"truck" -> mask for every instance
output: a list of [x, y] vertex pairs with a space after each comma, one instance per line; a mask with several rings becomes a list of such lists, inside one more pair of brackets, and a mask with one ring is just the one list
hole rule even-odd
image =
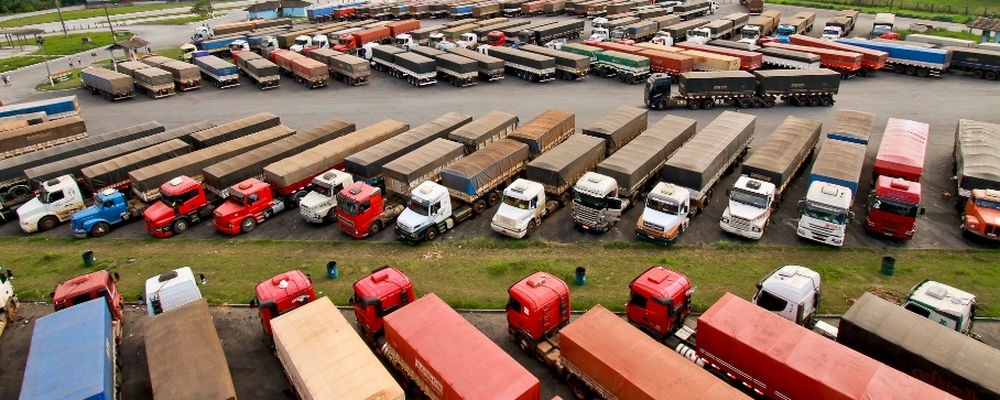
[[550, 42], [558, 39], [572, 40], [578, 38], [582, 33], [584, 29], [584, 21], [563, 21], [557, 23], [544, 25], [540, 27], [522, 30], [517, 35], [520, 45], [529, 44], [545, 45]]
[[386, 226], [390, 226], [406, 207], [409, 193], [423, 182], [429, 181], [436, 182], [440, 181], [440, 170], [466, 156], [464, 144], [438, 137], [431, 142], [384, 165], [385, 189], [362, 182], [355, 182], [338, 191], [336, 198], [337, 206], [336, 215], [340, 230], [358, 239], [376, 235]]
[[95, 238], [102, 237], [108, 234], [113, 226], [132, 220], [139, 219], [146, 206], [140, 202], [130, 202], [121, 191], [109, 188], [94, 194], [94, 199], [92, 205], [72, 214], [71, 219], [71, 228], [74, 235], [78, 238], [94, 237]]
[[654, 74], [647, 82], [644, 97], [644, 101], [648, 107], [660, 110], [679, 106], [686, 106], [691, 109], [712, 109], [718, 104], [732, 103], [741, 108], [773, 107], [779, 99], [800, 106], [829, 106], [834, 104], [833, 95], [838, 94], [840, 74], [826, 69], [805, 69], [801, 70], [757, 70], [753, 74], [743, 71], [706, 72], [694, 72], [682, 73], [678, 78], [678, 95], [671, 95], [671, 87], [672, 77], [665, 74]]
[[554, 0], [552, 1], [548, 1], [543, 4], [543, 12], [545, 15], [552, 16], [560, 14], [564, 12], [566, 8], [566, 1], [562, 0]]
[[768, 137], [766, 141], [747, 158], [743, 164], [741, 174], [731, 189], [727, 190], [728, 204], [720, 219], [720, 226], [724, 232], [752, 239], [760, 239], [771, 221], [771, 216], [781, 205], [786, 190], [791, 182], [812, 157], [815, 147], [819, 141], [822, 125], [820, 121], [789, 116]]
[[448, 52], [476, 61], [479, 80], [490, 81], [490, 82], [504, 79], [505, 68], [505, 64], [504, 60], [475, 51], [457, 47], [447, 49]]
[[435, 61], [439, 79], [446, 80], [453, 85], [459, 87], [471, 86], [478, 83], [479, 73], [478, 63], [474, 60], [428, 47], [417, 46], [410, 49], [413, 52], [430, 58]]
[[504, 31], [518, 27], [522, 27], [529, 24], [531, 20], [506, 20], [508, 21], [487, 25], [480, 25], [470, 32], [476, 35], [481, 43], [497, 46], [506, 45], [506, 37]]
[[[857, 195], [861, 172], [864, 164], [867, 142], [863, 143], [840, 140], [835, 136], [830, 136], [838, 126], [838, 121], [843, 124], [842, 110], [838, 114], [828, 136], [823, 142], [810, 173], [806, 198], [799, 202], [799, 220], [797, 226], [797, 234], [801, 237], [837, 247], [843, 246], [846, 236], [847, 224], [854, 218], [854, 214], [850, 209]], [[858, 118], [858, 123], [868, 118]]]
[[942, 49], [952, 52], [952, 58], [949, 66], [949, 70], [954, 71], [959, 71], [960, 74], [970, 75], [974, 78], [984, 78], [991, 81], [996, 80], [1000, 74], [1000, 51], [987, 50], [978, 48], [972, 48], [953, 46], [947, 46]]
[[195, 90], [201, 87], [201, 73], [199, 68], [194, 65], [160, 56], [148, 56], [142, 59], [142, 62], [155, 66], [170, 72], [173, 77], [176, 90], [181, 91]]
[[520, 16], [521, 10], [521, 5], [528, 0], [502, 0], [501, 4], [503, 8], [502, 15], [506, 17], [515, 17]]
[[[446, 167], [441, 170], [441, 184], [429, 181], [421, 183], [411, 192], [408, 206], [397, 219], [394, 229], [397, 238], [410, 243], [416, 243], [424, 240], [432, 241], [441, 233], [474, 215], [480, 215], [489, 207], [496, 205], [500, 200], [500, 193], [497, 188], [522, 172], [530, 159], [528, 145], [506, 137], [494, 142], [482, 149]], [[434, 209], [437, 213], [427, 213]]]
[[854, 18], [845, 15], [843, 16], [839, 15], [832, 18], [826, 22], [821, 35], [821, 39], [828, 40], [836, 40], [846, 36], [852, 31], [856, 20], [857, 13], [855, 10]]
[[719, 7], [719, 3], [712, 0], [693, 0], [683, 4], [678, 4], [673, 7], [673, 14], [680, 16], [682, 20], [689, 20], [696, 17], [704, 16], [710, 14], [714, 14]]
[[794, 69], [815, 69], [821, 67], [821, 56], [814, 54], [776, 48], [762, 48], [759, 52], [763, 54], [762, 63], [771, 67]]
[[685, 35], [685, 42], [690, 43], [705, 44], [712, 40], [721, 39], [727, 39], [731, 37], [733, 33], [733, 22], [729, 20], [722, 19], [713, 21], [700, 27], [688, 30]]
[[[676, 47], [687, 50], [693, 50], [699, 52], [694, 54], [705, 53], [715, 54], [730, 57], [735, 57], [739, 59], [739, 69], [748, 71], [752, 71], [761, 68], [763, 64], [763, 54], [756, 52], [752, 52], [705, 44], [699, 44], [689, 41], [676, 44]], [[681, 51], [681, 54], [690, 54]], [[727, 66], [724, 68], [731, 68], [731, 66]], [[700, 64], [696, 61], [695, 65]]]
[[839, 39], [835, 41], [819, 39], [799, 34], [794, 34], [789, 36], [790, 43], [797, 45], [817, 47], [846, 52], [858, 53], [862, 55], [862, 68], [856, 72], [863, 77], [874, 75], [876, 71], [887, 66], [889, 53], [877, 48], [871, 48], [849, 44], [844, 40]]
[[414, 300], [412, 285], [407, 277], [397, 269], [385, 265], [354, 283], [354, 293], [351, 300], [362, 336], [383, 360], [398, 372], [407, 386], [417, 389], [428, 397], [443, 399], [472, 398], [488, 392], [490, 397], [509, 399], [534, 399], [540, 396], [540, 383], [533, 375], [452, 309], [433, 293]]
[[500, 3], [496, 2], [497, 3], [486, 3], [474, 4], [472, 7], [472, 11], [471, 15], [476, 18], [482, 20], [493, 18], [500, 15], [502, 11], [502, 7]]
[[414, 53], [406, 52], [401, 49], [390, 46], [377, 46], [372, 49], [372, 62], [375, 69], [379, 71], [389, 72], [390, 75], [406, 79], [408, 83], [419, 87], [437, 83], [437, 72], [434, 60]]
[[277, 275], [258, 284], [255, 288], [255, 298], [250, 302], [250, 306], [257, 309], [265, 336], [273, 345], [273, 330], [271, 324], [272, 320], [312, 302], [317, 299], [312, 284], [310, 276], [299, 270], [291, 270]]
[[169, 72], [137, 61], [128, 61], [117, 64], [121, 72], [132, 77], [135, 86], [138, 92], [146, 94], [153, 99], [170, 96], [176, 93], [172, 76]]
[[536, 83], [542, 83], [551, 81], [555, 79], [556, 63], [554, 58], [547, 56], [505, 47], [501, 46], [480, 46], [477, 50], [484, 54], [498, 58], [505, 62], [505, 71], [509, 71], [519, 78]]
[[736, 71], [740, 69], [740, 58], [722, 54], [693, 50], [684, 50], [678, 54], [691, 57], [693, 62], [693, 67], [695, 71], [721, 72], [728, 71]]
[[884, 34], [891, 32], [893, 31], [895, 19], [895, 14], [889, 13], [876, 13], [872, 30], [870, 33], [869, 37], [879, 37]]
[[879, 51], [888, 54], [884, 67], [898, 74], [915, 75], [919, 77], [938, 77], [947, 72], [950, 67], [952, 56], [952, 51], [945, 49], [921, 48], [900, 43], [877, 42], [869, 40], [841, 38], [836, 42]]
[[843, 79], [848, 79], [854, 75], [869, 74], [872, 72], [865, 68], [862, 63], [863, 55], [859, 53], [826, 48], [773, 42], [763, 43], [764, 49], [773, 48], [813, 54], [820, 56], [820, 65], [825, 68], [840, 72]]
[[961, 228], [963, 236], [984, 239], [990, 242], [1000, 241], [1000, 223], [997, 219], [1000, 213], [1000, 164], [994, 161], [1000, 159], [1000, 154], [997, 150], [1000, 143], [1000, 124], [963, 119], [959, 119], [956, 130], [953, 154], [954, 158], [953, 170], [957, 179], [957, 192], [956, 207], [962, 213], [962, 224]]
[[551, 57], [555, 59], [556, 65], [555, 77], [559, 79], [568, 80], [579, 80], [585, 77], [590, 71], [590, 58], [583, 55], [556, 50], [540, 46], [528, 44], [520, 47], [519, 49], [525, 51]]
[[525, 174], [525, 179], [517, 179], [504, 189], [501, 203], [491, 222], [491, 228], [498, 233], [518, 239], [530, 237], [542, 220], [563, 206], [571, 203], [570, 189], [580, 177], [604, 159], [605, 142], [602, 138], [585, 134], [573, 136], [528, 164]]
[[261, 90], [273, 89], [280, 87], [280, 74], [277, 65], [255, 53], [249, 52], [238, 52], [233, 54], [240, 74], [247, 77]]
[[[854, 303], [841, 320], [837, 336], [837, 342], [958, 397], [963, 399], [994, 398], [1000, 395], [1000, 385], [975, 372], [987, 367], [1000, 357], [1000, 351], [962, 334], [947, 326], [937, 323], [911, 311], [866, 292]], [[884, 322], [890, 319], [897, 323], [889, 324]], [[934, 348], [941, 351], [927, 351]]]
[[815, 21], [815, 12], [799, 12], [787, 20], [780, 22], [776, 30], [776, 36], [781, 43], [789, 43], [789, 35], [804, 34], [812, 31]]
[[214, 210], [214, 225], [217, 230], [225, 234], [232, 236], [253, 231], [258, 224], [285, 210], [286, 204], [282, 198], [275, 196], [269, 184], [254, 178], [250, 178], [230, 187], [225, 201]]
[[[570, 323], [570, 296], [567, 284], [550, 273], [536, 272], [510, 286], [506, 312], [509, 335], [523, 352], [543, 362], [562, 380], [566, 380], [576, 398], [608, 398], [633, 399], [658, 398], [666, 393], [685, 398], [740, 399], [749, 398], [710, 373], [655, 341], [600, 305], [595, 306]], [[671, 379], [660, 379], [651, 374], [636, 374], [631, 372], [663, 368], [671, 370]]]
[[615, 42], [630, 41], [622, 43], [629, 43], [644, 42], [652, 39], [659, 29], [659, 25], [656, 21], [641, 21], [622, 26], [615, 27], [609, 34], [608, 39]]
[[764, 0], [740, 0], [740, 4], [748, 7], [748, 13], [753, 14], [760, 14], [763, 10], [764, 4]]
[[113, 340], [116, 346], [121, 343], [122, 333], [122, 321], [124, 310], [124, 300], [117, 286], [120, 277], [118, 273], [105, 270], [99, 270], [77, 276], [59, 283], [49, 295], [54, 311], [58, 312], [62, 310], [71, 309], [90, 302], [97, 303], [110, 312], [110, 323]]
[[148, 315], [153, 316], [172, 311], [192, 302], [202, 299], [202, 295], [195, 279], [195, 275], [190, 267], [186, 266], [147, 279], [145, 283], [145, 303]]
[[9, 324], [15, 320], [16, 314], [19, 308], [19, 302], [11, 282], [13, 275], [12, 271], [8, 269], [0, 272], [0, 335], [2, 335], [4, 328]]
[[197, 65], [201, 72], [202, 78], [210, 80], [213, 85], [221, 89], [238, 86], [239, 84], [239, 72], [237, 67], [217, 57], [211, 55], [196, 57], [193, 62]]
[[739, 43], [761, 44], [762, 38], [773, 34], [777, 28], [778, 20], [771, 15], [762, 15], [750, 19], [745, 26], [741, 29]]
[[0, 106], [0, 118], [29, 114], [40, 112], [44, 112], [49, 120], [53, 120], [80, 115], [80, 108], [77, 96], [73, 95], [16, 104], [9, 104], [4, 106]]
[[[195, 398], [224, 400], [236, 398], [236, 393], [222, 345], [212, 319], [208, 304], [204, 299], [200, 299], [168, 312], [154, 316], [146, 323], [145, 338], [145, 347], [151, 387], [158, 397], [175, 398]], [[185, 368], [175, 368], [179, 365], [188, 366]]]
[[364, 57], [364, 45], [371, 43], [386, 44], [390, 43], [393, 37], [390, 28], [386, 26], [381, 26], [373, 28], [361, 30], [339, 36], [337, 45], [333, 46], [334, 50], [344, 53]]
[[881, 143], [874, 163], [872, 188], [868, 198], [866, 210], [867, 217], [865, 227], [866, 231], [905, 240], [912, 240], [916, 227], [916, 218], [924, 212], [921, 202], [921, 185], [919, 181], [922, 175], [927, 143], [929, 139], [929, 124], [916, 121], [890, 118], [883, 134]]
[[[96, 298], [40, 318], [35, 321], [20, 391], [20, 399], [68, 398], [117, 399], [120, 395], [121, 378], [119, 364], [120, 351], [112, 314], [107, 302]], [[56, 376], [52, 371], [64, 371]], [[87, 368], [77, 368], [85, 364]]]
[[287, 29], [292, 27], [292, 20], [287, 18], [281, 18], [272, 20], [252, 20], [221, 24], [211, 27], [204, 26], [204, 25], [196, 27], [193, 39], [196, 38], [204, 38], [213, 37], [217, 35], [227, 35], [276, 28]]
[[24, 124], [24, 126], [4, 131], [0, 138], [1, 160], [67, 143], [88, 137], [86, 125], [82, 118], [76, 117], [74, 118], [65, 118], [46, 121], [31, 125]]
[[652, 177], [658, 174], [662, 166], [671, 155], [695, 134], [696, 121], [671, 115], [667, 115], [655, 124], [596, 166], [593, 172], [586, 173], [574, 183], [572, 217], [575, 226], [587, 231], [606, 232], [618, 221], [625, 210], [638, 201], [640, 194], [646, 192]]
[[[650, 70], [659, 73], [666, 73], [673, 77], [686, 72], [690, 72], [694, 70], [694, 60], [691, 56], [655, 49], [647, 49], [634, 54], [635, 55], [648, 58], [650, 62]], [[642, 48], [644, 43], [639, 43], [635, 46]], [[665, 46], [654, 45], [650, 45], [650, 48], [654, 46], [661, 48]]]
[[736, 34], [746, 25], [749, 20], [749, 15], [746, 13], [732, 13], [721, 18], [721, 20], [727, 20], [732, 22], [732, 31], [730, 36], [734, 36]]
[[80, 71], [83, 88], [92, 94], [100, 94], [101, 98], [111, 101], [115, 101], [129, 99], [135, 97], [135, 92], [133, 79], [129, 76], [121, 73], [98, 67], [90, 67]]
[[454, 130], [448, 135], [447, 139], [463, 144], [465, 148], [465, 155], [471, 154], [483, 148], [489, 144], [506, 137], [518, 127], [519, 122], [519, 118], [515, 115], [499, 111], [492, 111], [479, 118]]
[[331, 79], [343, 81], [345, 83], [352, 86], [357, 86], [367, 84], [370, 78], [370, 63], [365, 59], [347, 54], [342, 54], [333, 50], [327, 49], [320, 49], [309, 52], [308, 57], [318, 61], [327, 65]]
[[675, 43], [686, 40], [689, 31], [706, 25], [711, 22], [706, 19], [695, 19], [664, 26], [662, 23], [660, 26], [660, 31], [655, 34], [652, 43], [671, 46]]
[[594, 51], [593, 47], [584, 45], [570, 45], [564, 46], [565, 50], [578, 53], [589, 52], [596, 57], [596, 62], [592, 60], [591, 67], [592, 73], [602, 78], [615, 77], [621, 82], [631, 84], [643, 82], [650, 75], [651, 67], [650, 58], [630, 53], [641, 49], [631, 46], [608, 42], [596, 43], [598, 51]]
[[929, 44], [939, 48], [949, 47], [953, 47], [976, 48], [978, 43], [977, 41], [962, 39], [944, 37], [940, 36], [920, 34], [915, 33], [906, 36], [905, 42]]
[[575, 131], [575, 114], [568, 111], [556, 109], [548, 109], [526, 123], [522, 124], [507, 137], [511, 139], [524, 143], [529, 146], [529, 157], [533, 160], [545, 152], [566, 140]]
[[[353, 179], [350, 175], [342, 171], [346, 157], [405, 132], [409, 130], [409, 125], [398, 121], [384, 120], [299, 153], [269, 164], [263, 168], [267, 183], [271, 184], [272, 188], [287, 199], [289, 204], [298, 205], [306, 220], [311, 221], [315, 218], [319, 221], [327, 214], [317, 215], [310, 212], [317, 212], [323, 205], [327, 210], [334, 205], [330, 202], [343, 187], [351, 183]], [[310, 189], [320, 193], [312, 194]]]

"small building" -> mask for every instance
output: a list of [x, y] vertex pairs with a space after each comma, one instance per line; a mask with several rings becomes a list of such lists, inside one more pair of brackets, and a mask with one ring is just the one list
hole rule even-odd
[[274, 1], [269, 1], [262, 3], [256, 3], [244, 10], [248, 12], [248, 20], [254, 20], [260, 19], [267, 20], [278, 19], [278, 2]]
[[254, 4], [246, 9], [249, 20], [259, 19], [270, 20], [282, 17], [288, 17], [292, 18], [297, 17], [303, 18], [307, 17], [306, 8], [313, 3], [297, 0], [279, 0], [277, 1], [268, 1]]

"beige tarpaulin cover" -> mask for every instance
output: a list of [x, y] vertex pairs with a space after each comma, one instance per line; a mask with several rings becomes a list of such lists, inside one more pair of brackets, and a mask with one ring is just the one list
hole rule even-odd
[[466, 146], [466, 151], [467, 155], [475, 151], [484, 147], [488, 144], [505, 137], [517, 127], [519, 118], [515, 115], [499, 111], [491, 111], [485, 115], [455, 130], [448, 135], [448, 139], [462, 143]]
[[752, 178], [772, 183], [780, 190], [791, 178], [805, 159], [814, 149], [819, 140], [822, 125], [819, 121], [789, 116], [767, 139], [761, 146], [754, 150], [744, 163], [741, 173]]
[[279, 125], [280, 121], [279, 117], [269, 112], [264, 112], [236, 120], [208, 129], [193, 134], [192, 138], [197, 149], [201, 149], [243, 136]]
[[133, 90], [133, 79], [128, 75], [103, 68], [97, 67], [91, 67], [81, 71], [81, 77], [85, 85], [91, 86], [99, 89], [107, 93], [116, 94], [126, 93]]
[[386, 164], [383, 168], [386, 190], [405, 196], [414, 188], [425, 180], [439, 181], [440, 177], [440, 169], [458, 160], [464, 156], [465, 148], [461, 143], [439, 138]]
[[526, 178], [541, 184], [549, 195], [561, 195], [582, 176], [604, 159], [605, 149], [605, 139], [587, 135], [578, 134], [570, 136], [567, 140], [530, 162], [526, 169]]
[[345, 158], [344, 163], [345, 171], [352, 174], [355, 178], [366, 179], [373, 179], [382, 175], [382, 169], [383, 165], [408, 153], [438, 138], [443, 138], [460, 126], [472, 121], [473, 117], [455, 112], [450, 112], [444, 115], [392, 138], [349, 156]]
[[276, 353], [288, 377], [303, 400], [403, 400], [404, 392], [386, 368], [332, 302], [325, 296], [271, 320]]
[[378, 143], [400, 134], [408, 130], [410, 125], [397, 121], [387, 119], [342, 137], [327, 142], [294, 156], [267, 165], [263, 170], [267, 181], [282, 187], [286, 187], [328, 170], [344, 163], [344, 158]]
[[527, 164], [529, 153], [527, 145], [508, 138], [499, 140], [476, 152], [442, 169], [441, 173], [442, 185], [454, 191], [465, 194], [470, 198], [478, 196], [487, 190], [492, 189], [499, 179], [509, 177], [510, 173]]
[[27, 125], [27, 121], [22, 121], [26, 126], [12, 129], [0, 132], [0, 153], [3, 153], [33, 145], [63, 138], [71, 137], [87, 133], [87, 128], [84, 120], [80, 117], [70, 117], [40, 123], [33, 125]]
[[825, 177], [824, 181], [848, 187], [853, 192], [852, 196], [856, 195], [866, 155], [866, 145], [829, 138], [825, 138], [822, 142], [819, 153], [815, 158], [810, 175], [810, 182], [814, 181], [814, 176], [820, 176]]
[[508, 138], [527, 144], [532, 157], [536, 157], [560, 143], [575, 131], [575, 114], [571, 112], [557, 109], [550, 109], [518, 127], [514, 132], [510, 134]]
[[270, 144], [236, 156], [204, 168], [204, 181], [207, 186], [221, 190], [253, 177], [262, 176], [264, 166], [285, 158], [293, 156], [327, 141], [349, 134], [355, 130], [355, 123], [337, 119], [295, 134]]
[[976, 189], [1000, 189], [1000, 125], [996, 124], [971, 120], [960, 119], [956, 128], [955, 155], [959, 183], [959, 187], [969, 190]]
[[603, 138], [606, 142], [607, 155], [612, 154], [647, 129], [648, 119], [648, 110], [622, 105], [611, 111], [582, 129], [582, 134]]
[[134, 77], [134, 72], [140, 69], [153, 68], [152, 65], [137, 61], [126, 61], [120, 62], [117, 65], [118, 72]]
[[700, 192], [714, 182], [713, 178], [720, 175], [734, 157], [748, 146], [754, 135], [756, 116], [725, 111], [697, 134], [671, 157], [667, 161], [663, 168], [663, 181]]
[[667, 115], [628, 144], [602, 162], [595, 168], [595, 172], [615, 179], [619, 187], [619, 195], [629, 197], [633, 195], [649, 176], [656, 174], [668, 158], [695, 135], [697, 120]]
[[145, 349], [153, 397], [157, 400], [236, 400], [236, 395], [226, 358], [206, 301], [202, 299], [150, 318], [145, 327]]
[[189, 134], [216, 126], [207, 120], [165, 131], [164, 135], [178, 134], [179, 139], [174, 140], [127, 154], [96, 164], [83, 168], [81, 172], [89, 188], [97, 189], [129, 178], [128, 173], [134, 170], [166, 160], [192, 151]]
[[837, 113], [827, 134], [828, 137], [843, 137], [850, 141], [863, 143], [867, 143], [871, 135], [874, 119], [874, 114], [860, 111], [841, 109]]

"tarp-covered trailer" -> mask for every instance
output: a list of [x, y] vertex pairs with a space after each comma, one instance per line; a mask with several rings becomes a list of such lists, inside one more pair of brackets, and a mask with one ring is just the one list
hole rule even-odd
[[582, 129], [583, 134], [605, 139], [606, 144], [606, 155], [611, 155], [647, 129], [648, 121], [648, 110], [622, 105], [611, 111]]
[[972, 189], [991, 189], [1000, 190], [1000, 124], [963, 119], [959, 119], [956, 129], [954, 155], [960, 195], [967, 198]]
[[448, 139], [464, 144], [467, 156], [491, 143], [506, 137], [517, 128], [520, 119], [515, 115], [499, 111], [491, 111], [485, 115], [455, 130], [448, 135]]
[[584, 174], [592, 169], [605, 158], [605, 142], [602, 138], [586, 135], [571, 135], [567, 140], [529, 163], [525, 173], [527, 179], [541, 184], [547, 194], [559, 200], [561, 204], [567, 204], [571, 201], [568, 189], [574, 185]]
[[532, 159], [536, 158], [543, 153], [562, 142], [575, 131], [575, 114], [571, 112], [557, 109], [551, 109], [545, 111], [531, 120], [521, 125], [509, 135], [509, 138], [527, 144], [531, 152]]
[[528, 162], [529, 154], [528, 146], [523, 143], [508, 138], [504, 138], [492, 143], [480, 150], [442, 169], [441, 174], [441, 184], [447, 188], [451, 196], [461, 199], [468, 203], [472, 203], [482, 195], [494, 189], [500, 184], [524, 169]]
[[280, 125], [280, 118], [269, 112], [264, 112], [232, 121], [206, 130], [200, 131], [192, 135], [193, 143], [197, 149], [202, 149], [227, 141]]
[[455, 112], [451, 112], [392, 138], [349, 156], [344, 159], [345, 171], [352, 174], [355, 180], [363, 180], [370, 184], [375, 185], [381, 181], [383, 165], [408, 153], [438, 138], [444, 138], [455, 129], [471, 121], [473, 117]]
[[442, 138], [437, 138], [429, 143], [387, 163], [383, 167], [383, 172], [386, 190], [404, 197], [408, 196], [414, 188], [424, 181], [439, 181], [441, 169], [465, 156], [465, 148], [463, 144]]
[[154, 316], [146, 323], [144, 331], [145, 341], [145, 349], [151, 386], [157, 398], [176, 399], [236, 400], [236, 394], [228, 364], [207, 303], [203, 298], [170, 311]]
[[658, 173], [666, 160], [696, 134], [696, 120], [671, 115], [667, 115], [644, 132], [595, 167], [595, 172], [615, 179], [619, 187], [618, 191], [620, 196], [636, 199], [649, 179]]
[[72, 117], [46, 121], [32, 125], [25, 126], [0, 132], [0, 160], [78, 140], [88, 137], [86, 124], [81, 117]]

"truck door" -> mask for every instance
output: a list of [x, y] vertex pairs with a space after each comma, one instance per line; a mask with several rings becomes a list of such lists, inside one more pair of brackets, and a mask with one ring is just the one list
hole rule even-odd
[[802, 324], [801, 307], [797, 304], [777, 296], [767, 291], [760, 291], [754, 300], [757, 305], [784, 318], [797, 324]]
[[657, 333], [663, 333], [666, 329], [657, 323], [661, 320], [659, 314], [655, 308], [662, 308], [657, 306], [656, 302], [649, 301], [649, 298], [638, 292], [633, 291], [627, 305], [627, 316], [628, 320], [638, 325], [646, 327]]

